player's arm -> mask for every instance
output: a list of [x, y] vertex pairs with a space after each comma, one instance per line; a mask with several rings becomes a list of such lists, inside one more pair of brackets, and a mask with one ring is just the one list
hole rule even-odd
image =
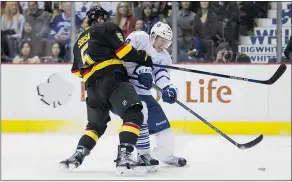
[[74, 46], [73, 53], [74, 60], [73, 63], [71, 70], [71, 73], [74, 74], [74, 75], [79, 77], [82, 78], [82, 76], [80, 72], [79, 68], [78, 64], [79, 66], [79, 57], [75, 54], [79, 54], [76, 52], [79, 51], [75, 49], [77, 49], [76, 46]]
[[[171, 104], [175, 103], [175, 99], [176, 99], [178, 94], [178, 90], [175, 86], [171, 84], [170, 76], [170, 72], [169, 69], [161, 68], [157, 68], [157, 66], [153, 72], [155, 80], [156, 85], [161, 88], [163, 88], [162, 97], [163, 101], [168, 103]], [[172, 60], [171, 59], [168, 53], [165, 54], [165, 59], [163, 59], [157, 64], [164, 65], [171, 65]]]
[[[156, 85], [161, 88], [164, 88], [171, 85], [170, 74], [170, 70], [166, 68], [163, 68], [155, 67], [153, 71], [154, 80]], [[171, 60], [169, 55], [169, 58], [166, 58], [162, 60], [158, 63], [156, 64], [165, 65], [171, 65]]]
[[133, 62], [147, 66], [152, 66], [152, 61], [145, 51], [137, 51], [130, 43], [126, 42], [125, 41], [124, 37], [121, 30], [118, 26], [114, 27], [104, 27], [104, 29], [101, 33], [105, 34], [104, 35], [103, 37], [105, 38], [109, 45], [113, 47], [115, 51], [116, 56], [126, 62]]

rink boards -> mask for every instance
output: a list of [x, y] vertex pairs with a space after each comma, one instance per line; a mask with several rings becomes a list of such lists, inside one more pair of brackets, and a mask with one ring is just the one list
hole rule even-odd
[[[171, 77], [173, 84], [177, 86], [179, 90], [179, 95], [178, 99], [184, 103], [207, 120], [211, 122], [217, 127], [228, 134], [255, 134], [262, 133], [268, 135], [291, 135], [291, 65], [288, 65], [287, 71], [277, 82], [270, 86], [250, 83], [242, 81], [221, 78], [178, 71], [171, 71]], [[70, 73], [71, 65], [53, 64], [46, 65], [1, 65], [2, 86], [1, 89], [1, 122], [2, 132], [63, 132], [67, 131], [78, 132], [82, 132], [86, 123], [86, 111], [84, 86], [81, 79], [75, 76]], [[215, 134], [215, 132], [188, 112], [176, 104], [171, 105], [162, 102], [156, 91], [152, 90], [153, 95], [159, 102], [162, 106], [171, 123], [172, 127], [178, 132], [197, 134]], [[270, 78], [279, 66], [278, 64], [270, 65], [192, 65], [194, 64], [182, 65], [177, 64], [174, 66], [186, 67], [192, 69], [207, 71], [244, 77], [266, 80]], [[120, 118], [111, 114], [112, 122], [109, 123], [108, 132], [113, 133], [117, 132], [121, 123]], [[63, 88], [65, 84], [67, 88]]]

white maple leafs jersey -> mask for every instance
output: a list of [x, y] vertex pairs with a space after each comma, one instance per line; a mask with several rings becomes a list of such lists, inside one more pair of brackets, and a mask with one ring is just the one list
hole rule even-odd
[[[145, 50], [152, 59], [152, 60], [154, 64], [167, 65], [171, 65], [172, 61], [170, 56], [168, 52], [164, 50], [160, 52], [156, 51], [151, 45], [149, 36], [146, 32], [142, 31], [133, 31], [126, 39], [127, 42], [132, 44], [132, 46], [138, 50]], [[128, 62], [124, 62], [129, 76], [129, 80], [130, 82], [134, 87], [138, 95], [152, 95], [151, 90], [147, 90], [143, 85], [139, 84], [138, 79], [138, 75], [136, 72], [138, 65], [139, 64]], [[169, 69], [163, 68], [154, 67], [152, 74], [155, 84], [161, 88], [165, 88], [167, 86], [171, 85], [170, 78]]]

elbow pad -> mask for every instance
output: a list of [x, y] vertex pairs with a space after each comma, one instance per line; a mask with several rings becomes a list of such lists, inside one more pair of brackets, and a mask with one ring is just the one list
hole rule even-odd
[[[131, 44], [128, 44], [125, 48], [120, 49], [120, 48], [117, 50], [121, 49], [120, 50], [119, 52], [116, 52], [117, 57], [120, 59], [121, 59], [126, 62], [133, 62], [139, 64], [143, 64], [141, 63], [145, 62], [143, 57], [141, 56], [137, 50], [133, 48]], [[131, 47], [131, 49], [128, 48]]]

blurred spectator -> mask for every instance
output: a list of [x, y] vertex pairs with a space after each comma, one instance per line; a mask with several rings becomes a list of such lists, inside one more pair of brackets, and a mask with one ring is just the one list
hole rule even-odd
[[233, 54], [233, 52], [229, 43], [228, 42], [224, 42], [220, 44], [217, 48], [217, 54], [215, 62], [218, 63], [227, 63], [232, 62]]
[[8, 56], [9, 54], [9, 50], [7, 36], [5, 36], [3, 31], [1, 29], [1, 62], [10, 62], [13, 60]]
[[[178, 37], [182, 37], [182, 28], [188, 26], [192, 26], [195, 20], [196, 14], [194, 12], [190, 11], [190, 8], [191, 2], [187, 1], [183, 1], [185, 2], [180, 2], [180, 4], [182, 8], [181, 10], [178, 10], [177, 15], [177, 19], [178, 33]], [[170, 25], [171, 27], [172, 25], [172, 16], [170, 16], [168, 22]]]
[[183, 50], [178, 47], [177, 54], [177, 59], [179, 60], [175, 60], [175, 63], [179, 63], [190, 62], [192, 61], [190, 60], [188, 54], [187, 56], [187, 52]]
[[141, 19], [144, 21], [144, 28], [143, 30], [148, 34], [150, 34], [151, 29], [155, 23], [157, 23], [159, 20], [157, 16], [156, 17], [154, 13], [153, 12], [153, 8], [151, 3], [143, 3]]
[[112, 21], [118, 25], [121, 29], [123, 31], [124, 37], [126, 37], [132, 32], [133, 32], [134, 27], [135, 23], [135, 19], [133, 15], [132, 14], [130, 6], [128, 2], [119, 2], [116, 8], [116, 11], [115, 16], [114, 16]]
[[[178, 39], [178, 45], [180, 50], [185, 52], [187, 55], [189, 61], [204, 61], [204, 55], [206, 51], [202, 41], [195, 37], [193, 37], [193, 33], [192, 28], [188, 28], [190, 29], [186, 29], [182, 32], [183, 37]], [[186, 60], [176, 60], [179, 61], [188, 61]]]
[[255, 25], [255, 23], [254, 19], [256, 16], [256, 11], [258, 11], [259, 10], [254, 7], [254, 2], [250, 2], [249, 1], [245, 2], [241, 2], [239, 3], [240, 9], [240, 34], [246, 36], [250, 35], [251, 37], [252, 35], [252, 30]]
[[27, 42], [24, 42], [21, 47], [21, 51], [20, 55], [15, 57], [12, 62], [15, 63], [40, 63], [40, 61], [39, 57], [35, 56], [32, 56], [31, 50], [32, 48], [31, 43]]
[[141, 19], [142, 6], [143, 2], [139, 1], [135, 1], [133, 2], [134, 4], [134, 13], [135, 19]]
[[144, 21], [142, 20], [137, 20], [135, 24], [135, 31], [143, 31], [144, 27]]
[[141, 15], [140, 17], [142, 11], [142, 7], [146, 5], [146, 4], [150, 4], [153, 14], [158, 15], [159, 11], [161, 8], [161, 2], [147, 1], [134, 2], [136, 1], [132, 2], [134, 7], [134, 15], [136, 19], [141, 19]]
[[2, 16], [5, 10], [5, 8], [6, 2], [1, 1], [1, 16]]
[[59, 43], [58, 44], [57, 42], [53, 44], [52, 47], [52, 53], [51, 51], [52, 56], [49, 57], [44, 60], [44, 63], [62, 63], [64, 62], [63, 58], [65, 53], [64, 47]]
[[51, 20], [55, 18], [54, 17], [60, 13], [59, 3], [54, 3], [54, 6], [52, 11]]
[[240, 9], [240, 34], [242, 35], [249, 36], [247, 35], [252, 36], [253, 34], [253, 29], [256, 25], [255, 21], [253, 20], [256, 18], [266, 18], [267, 16], [268, 6], [268, 2], [264, 2], [248, 1], [243, 1], [239, 3]]
[[233, 52], [231, 45], [227, 42], [222, 42], [217, 48], [217, 54], [216, 58], [215, 63], [230, 63], [235, 62], [246, 63], [250, 63], [251, 61], [250, 59], [246, 54], [238, 53]]
[[215, 44], [217, 47], [222, 40], [223, 36], [223, 26], [221, 22], [219, 22], [217, 17], [215, 13], [214, 14], [211, 8], [209, 8], [209, 2], [200, 2], [200, 8], [198, 9], [197, 16], [200, 18], [197, 18], [194, 22], [194, 35], [197, 37], [199, 37], [205, 40], [213, 40]]
[[[49, 37], [49, 38], [54, 39], [60, 41], [64, 44], [69, 44], [70, 40], [71, 22], [71, 2], [63, 2], [62, 5], [64, 12], [57, 15], [54, 18], [51, 25], [51, 33]], [[80, 28], [82, 21], [77, 15], [75, 15], [76, 25], [77, 29], [78, 27]]]
[[30, 22], [25, 22], [24, 27], [23, 35], [22, 37], [24, 41], [29, 42], [32, 40], [32, 36], [34, 35], [32, 32], [32, 26], [28, 23]]
[[160, 6], [161, 2], [157, 1], [147, 1], [149, 2], [145, 1], [142, 3], [142, 8], [145, 4], [149, 4], [150, 2], [152, 10], [154, 14], [157, 14], [159, 9], [160, 9]]
[[6, 4], [5, 12], [2, 17], [1, 24], [1, 28], [10, 39], [10, 37], [17, 38], [21, 38], [25, 20], [24, 16], [21, 14], [20, 13], [19, 6], [18, 2], [7, 1]]
[[10, 2], [6, 2], [5, 12], [2, 17], [1, 21], [1, 25], [3, 32], [2, 36], [6, 37], [2, 39], [5, 39], [7, 44], [8, 50], [4, 51], [8, 53], [7, 56], [13, 58], [16, 56], [19, 51], [19, 49], [21, 42], [21, 38], [25, 20], [23, 14], [22, 16], [19, 12], [19, 6], [18, 2], [12, 2], [8, 1]]
[[159, 13], [163, 16], [168, 18], [169, 17], [171, 16], [172, 12], [172, 3], [174, 2], [170, 1], [162, 1], [160, 5]]
[[224, 1], [223, 7], [222, 7], [224, 11], [223, 15], [224, 25], [224, 38], [230, 43], [232, 48], [234, 52], [237, 52], [239, 39], [239, 8], [237, 2], [234, 2]]
[[[28, 8], [28, 2], [30, 1], [23, 1], [19, 2], [23, 12], [25, 15], [25, 13]], [[45, 8], [45, 2], [43, 1], [39, 1], [37, 2], [39, 9], [40, 9], [44, 10]]]
[[33, 55], [39, 55], [42, 51], [42, 38], [33, 34], [32, 27], [29, 23], [30, 22], [25, 22], [24, 29], [23, 33], [22, 42], [30, 42], [32, 45], [32, 51], [31, 51]]
[[[213, 10], [212, 11], [216, 14], [219, 21], [223, 21], [223, 15], [224, 11], [222, 7], [223, 3], [222, 1], [218, 2], [219, 1], [211, 1], [213, 2], [209, 2], [209, 8]], [[200, 8], [199, 6], [198, 10]]]
[[284, 53], [286, 57], [289, 61], [292, 61], [292, 35], [291, 35], [286, 48], [285, 47]]
[[165, 17], [162, 17], [160, 20], [162, 23], [169, 24], [168, 21], [169, 20]]
[[28, 4], [28, 8], [25, 15], [25, 20], [32, 26], [33, 34], [42, 38], [46, 38], [49, 35], [50, 31], [50, 26], [49, 28], [50, 22], [50, 17], [49, 13], [43, 10], [39, 9], [38, 4], [37, 2], [33, 1], [29, 1]]

